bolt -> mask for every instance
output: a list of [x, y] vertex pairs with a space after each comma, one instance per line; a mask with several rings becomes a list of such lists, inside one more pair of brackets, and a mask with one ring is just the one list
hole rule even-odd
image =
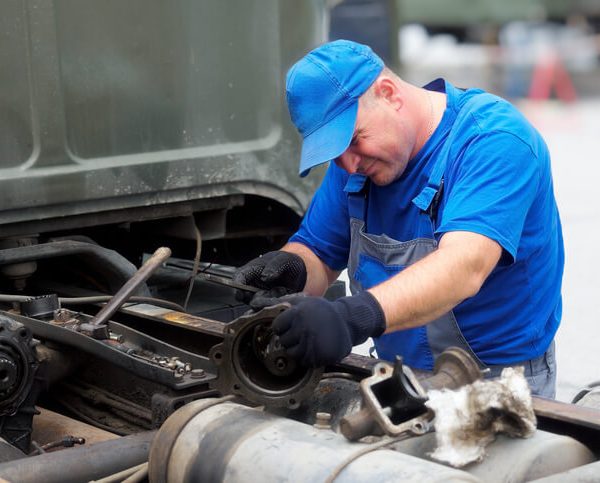
[[109, 339], [120, 343], [122, 342], [124, 338], [123, 335], [111, 332], [109, 334]]
[[315, 422], [313, 426], [318, 429], [331, 429], [331, 414], [326, 412], [317, 412], [316, 414], [316, 418]]
[[284, 370], [287, 367], [287, 363], [285, 359], [281, 357], [280, 357], [276, 359], [275, 364], [278, 370], [279, 369], [280, 371]]
[[182, 379], [184, 375], [182, 372], [174, 372], [173, 375], [175, 379]]
[[204, 370], [202, 369], [192, 369], [191, 372], [191, 377], [195, 379], [199, 379], [207, 377], [206, 376], [206, 374]]

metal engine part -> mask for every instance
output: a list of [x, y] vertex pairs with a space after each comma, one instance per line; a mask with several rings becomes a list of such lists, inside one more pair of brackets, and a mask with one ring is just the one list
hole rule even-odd
[[360, 382], [360, 389], [363, 399], [363, 408], [358, 412], [342, 419], [340, 425], [341, 432], [350, 440], [354, 441], [368, 435], [379, 434], [397, 435], [407, 432], [422, 434], [428, 431], [430, 416], [424, 404], [428, 399], [427, 390], [447, 388], [455, 389], [481, 378], [482, 374], [476, 361], [462, 349], [452, 347], [443, 352], [436, 360], [432, 376], [419, 380], [410, 369], [402, 364], [402, 360], [399, 356], [394, 366], [385, 362], [378, 363], [373, 369], [373, 375]]
[[7, 317], [0, 315], [0, 416], [11, 415], [17, 410], [27, 397], [34, 381], [34, 377], [38, 364], [34, 353], [32, 337], [30, 330], [21, 324]]
[[260, 310], [258, 313], [243, 316], [228, 324], [223, 334], [224, 338], [223, 342], [214, 346], [208, 355], [219, 368], [218, 379], [211, 385], [222, 394], [232, 394], [239, 395], [254, 403], [275, 407], [297, 408], [301, 401], [313, 394], [323, 372], [323, 368], [307, 368], [299, 365], [285, 353], [279, 342], [278, 337], [271, 331], [271, 324], [277, 315], [288, 308], [289, 304], [280, 304]]
[[370, 451], [365, 451], [365, 445], [350, 442], [329, 430], [317, 428], [220, 399], [207, 399], [191, 403], [173, 414], [159, 431], [151, 447], [149, 461], [149, 479], [153, 482], [190, 482], [221, 481], [229, 483], [246, 482], [250, 474], [264, 482], [287, 481], [353, 482], [358, 481], [412, 481], [417, 482], [478, 481], [470, 475], [462, 471], [379, 447], [367, 447]]
[[7, 317], [0, 315], [0, 436], [8, 442], [23, 451], [27, 451], [29, 446], [32, 421], [35, 410], [34, 406], [40, 387], [40, 383], [34, 388], [35, 377], [39, 365], [35, 353], [35, 344], [30, 330], [23, 325]]

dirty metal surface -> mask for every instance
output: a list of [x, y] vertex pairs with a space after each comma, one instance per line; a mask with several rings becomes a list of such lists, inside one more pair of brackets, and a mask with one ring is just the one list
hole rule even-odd
[[558, 401], [533, 396], [533, 405], [536, 416], [550, 419], [567, 423], [579, 425], [595, 429], [600, 429], [600, 410], [587, 407], [583, 407]]
[[213, 320], [163, 308], [154, 305], [146, 304], [132, 304], [121, 307], [121, 312], [131, 315], [141, 317], [175, 326], [182, 327], [199, 332], [211, 335], [222, 337], [226, 327], [223, 323]]

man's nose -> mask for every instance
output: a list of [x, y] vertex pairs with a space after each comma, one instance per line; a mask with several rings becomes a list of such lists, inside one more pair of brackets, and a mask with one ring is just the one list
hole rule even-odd
[[344, 153], [337, 158], [339, 165], [346, 171], [350, 174], [353, 174], [357, 172], [358, 165], [360, 161], [360, 157], [358, 154], [354, 153], [347, 149]]

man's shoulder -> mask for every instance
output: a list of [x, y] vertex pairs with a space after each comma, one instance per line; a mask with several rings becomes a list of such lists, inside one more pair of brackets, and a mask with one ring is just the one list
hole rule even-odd
[[537, 152], [541, 146], [541, 137], [539, 133], [521, 112], [510, 102], [496, 95], [477, 89], [469, 89], [464, 91], [457, 101], [456, 106], [458, 113], [454, 127], [455, 131], [473, 139], [479, 137], [492, 137], [498, 140], [521, 142]]

